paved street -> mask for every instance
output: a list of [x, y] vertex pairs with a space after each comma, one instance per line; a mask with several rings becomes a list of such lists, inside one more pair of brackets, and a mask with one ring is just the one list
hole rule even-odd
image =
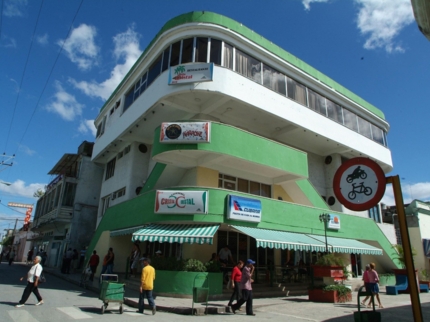
[[[18, 264], [10, 266], [3, 262], [0, 266], [0, 322], [21, 322], [64, 321], [88, 319], [95, 321], [137, 321], [143, 318], [147, 321], [164, 321], [173, 319], [177, 322], [189, 321], [190, 316], [158, 311], [153, 317], [149, 310], [145, 316], [135, 313], [136, 309], [128, 306], [124, 306], [124, 313], [120, 316], [117, 305], [108, 305], [108, 310], [104, 315], [100, 315], [101, 302], [98, 298], [98, 293], [85, 290], [72, 283], [46, 273], [47, 282], [41, 286], [40, 292], [46, 303], [40, 306], [35, 306], [36, 300], [35, 296], [31, 295], [26, 305], [21, 308], [15, 308], [25, 286], [25, 282], [19, 282], [19, 277], [24, 276], [29, 267]], [[207, 321], [246, 321], [258, 319], [258, 321], [279, 321], [286, 320], [294, 322], [318, 321], [344, 322], [353, 320], [352, 313], [357, 310], [355, 303], [355, 293], [353, 302], [342, 304], [312, 303], [308, 301], [306, 296], [266, 299], [254, 299], [256, 317], [247, 317], [242, 310], [235, 315], [229, 313], [195, 317], [195, 319]], [[407, 321], [413, 321], [409, 295], [389, 296], [381, 293], [381, 299], [386, 309], [380, 310], [382, 314], [382, 321], [398, 322]], [[191, 299], [176, 299], [159, 297], [156, 301], [160, 307], [174, 306], [179, 307], [191, 307]], [[424, 321], [430, 321], [430, 293], [422, 293], [421, 298]], [[214, 307], [220, 307], [225, 305], [225, 301], [210, 301], [209, 306]], [[135, 301], [136, 292], [126, 292], [126, 296]], [[201, 303], [196, 305], [201, 307]]]

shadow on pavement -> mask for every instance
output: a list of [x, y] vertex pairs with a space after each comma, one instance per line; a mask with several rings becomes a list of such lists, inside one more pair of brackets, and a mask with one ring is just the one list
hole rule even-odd
[[12, 306], [14, 306], [18, 303], [16, 302], [12, 302], [0, 301], [0, 304]]

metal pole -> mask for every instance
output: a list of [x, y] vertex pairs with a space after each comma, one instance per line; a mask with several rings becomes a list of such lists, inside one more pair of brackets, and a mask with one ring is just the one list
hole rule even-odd
[[417, 282], [410, 241], [406, 218], [405, 214], [402, 194], [399, 176], [397, 175], [395, 176], [387, 177], [386, 180], [387, 183], [392, 183], [398, 217], [400, 232], [401, 236], [405, 262], [407, 272], [408, 282], [410, 286], [410, 295], [412, 308], [415, 322], [422, 322], [423, 319], [420, 301], [418, 291], [419, 293], [419, 286]]
[[325, 238], [326, 252], [328, 255], [328, 249], [327, 234], [327, 223], [324, 219]]

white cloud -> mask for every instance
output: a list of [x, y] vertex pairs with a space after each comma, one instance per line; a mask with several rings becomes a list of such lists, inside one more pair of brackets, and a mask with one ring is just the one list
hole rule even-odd
[[310, 10], [310, 4], [313, 3], [319, 2], [320, 3], [328, 2], [330, 0], [302, 0], [302, 2], [305, 8], [305, 10]]
[[37, 152], [33, 150], [32, 150], [28, 147], [24, 145], [21, 144], [19, 147], [19, 151], [20, 151], [26, 154], [31, 156], [32, 155]]
[[78, 68], [82, 70], [90, 70], [93, 66], [98, 64], [97, 58], [98, 60], [99, 47], [97, 47], [94, 40], [97, 33], [96, 28], [85, 24], [81, 24], [78, 28], [73, 29], [69, 37], [66, 41], [62, 40], [58, 40], [58, 45], [63, 46], [63, 48], [70, 60], [78, 65]]
[[47, 45], [48, 43], [48, 39], [49, 37], [47, 33], [45, 33], [45, 34], [41, 36], [37, 36], [36, 39], [37, 42], [42, 45]]
[[357, 20], [357, 27], [364, 36], [368, 37], [363, 48], [370, 49], [383, 48], [388, 52], [403, 52], [404, 50], [399, 43], [395, 41], [395, 38], [404, 27], [412, 23], [414, 19], [412, 8], [410, 0], [354, 0], [359, 8]]
[[74, 120], [76, 116], [78, 116], [82, 114], [83, 105], [77, 102], [74, 96], [66, 92], [61, 85], [61, 83], [57, 81], [55, 85], [57, 91], [54, 95], [54, 99], [50, 104], [46, 106], [46, 109], [59, 115], [65, 120], [70, 121]]
[[[422, 201], [430, 201], [430, 182], [420, 182], [422, 183], [408, 184], [410, 183], [402, 184], [401, 190], [402, 189], [403, 200], [404, 204], [408, 204], [415, 199]], [[381, 202], [387, 205], [391, 206], [395, 205], [395, 200], [392, 185], [387, 185], [386, 191], [384, 196]]]
[[23, 16], [24, 7], [27, 5], [28, 1], [26, 0], [7, 0], [9, 1], [4, 1], [4, 7], [3, 12], [4, 16], [10, 17], [19, 16]]
[[9, 186], [4, 185], [0, 183], [0, 191], [9, 195], [19, 196], [22, 197], [33, 198], [33, 194], [39, 189], [43, 189], [43, 191], [46, 184], [38, 183], [33, 183], [26, 185], [25, 181], [21, 180], [18, 179]]
[[2, 35], [2, 39], [3, 39], [1, 46], [1, 47], [8, 48], [17, 48], [17, 43], [15, 39], [6, 35]]
[[115, 46], [113, 53], [115, 58], [118, 63], [111, 72], [109, 78], [100, 83], [93, 81], [88, 82], [86, 81], [77, 81], [73, 79], [69, 80], [74, 86], [82, 91], [88, 96], [101, 98], [103, 100], [108, 99], [111, 94], [115, 89], [139, 57], [142, 51], [139, 47], [139, 41], [140, 35], [135, 32], [133, 26], [123, 33], [121, 33], [113, 37], [114, 46]]
[[95, 137], [97, 129], [96, 128], [94, 122], [94, 120], [86, 120], [86, 119], [81, 121], [79, 127], [78, 126], [78, 131], [83, 134], [85, 134], [89, 132]]

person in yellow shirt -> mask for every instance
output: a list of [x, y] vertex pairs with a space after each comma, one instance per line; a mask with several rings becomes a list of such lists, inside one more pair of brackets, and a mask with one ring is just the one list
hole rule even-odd
[[152, 309], [152, 315], [156, 314], [156, 308], [152, 293], [155, 276], [155, 270], [150, 264], [150, 258], [142, 258], [144, 268], [142, 269], [141, 282], [140, 290], [139, 303], [138, 312], [143, 314], [144, 310], [144, 298], [146, 297], [148, 301], [149, 305]]

